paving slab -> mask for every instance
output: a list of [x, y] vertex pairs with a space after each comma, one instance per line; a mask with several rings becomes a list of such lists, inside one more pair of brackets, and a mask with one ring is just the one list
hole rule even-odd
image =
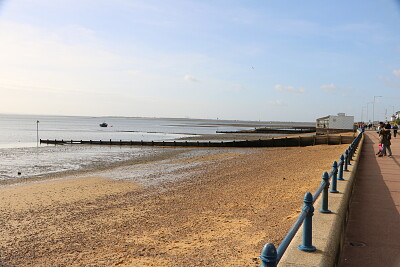
[[372, 266], [400, 267], [400, 137], [392, 138], [392, 147], [393, 157], [378, 157], [374, 154], [378, 151], [378, 134], [374, 131], [365, 132], [365, 139], [356, 176], [354, 189], [350, 205], [349, 215], [345, 232], [344, 242], [339, 262], [339, 266], [363, 267]]

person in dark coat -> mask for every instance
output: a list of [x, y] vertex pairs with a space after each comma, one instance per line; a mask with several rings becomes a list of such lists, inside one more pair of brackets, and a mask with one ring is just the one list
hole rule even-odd
[[393, 135], [395, 139], [396, 138], [398, 129], [398, 125], [396, 124], [395, 123], [393, 127], [392, 126], [393, 131]]
[[380, 142], [382, 145], [382, 150], [378, 157], [381, 157], [386, 154], [386, 150], [388, 153], [388, 157], [392, 157], [392, 152], [390, 147], [391, 145], [391, 126], [390, 124], [386, 124], [379, 132], [379, 138]]

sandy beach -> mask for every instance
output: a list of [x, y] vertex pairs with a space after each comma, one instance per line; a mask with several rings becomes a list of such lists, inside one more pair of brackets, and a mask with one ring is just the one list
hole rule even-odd
[[[62, 176], [52, 179], [4, 185], [0, 189], [0, 201], [2, 234], [0, 238], [1, 250], [1, 265], [6, 266], [21, 266], [25, 265], [44, 266], [79, 266], [83, 265], [98, 266], [255, 266], [261, 263], [258, 258], [262, 247], [266, 242], [274, 242], [277, 246], [290, 227], [301, 208], [303, 195], [308, 191], [314, 192], [319, 185], [323, 171], [330, 170], [333, 159], [337, 160], [347, 145], [329, 146], [322, 145], [310, 147], [249, 149], [230, 149], [208, 155], [194, 155], [183, 159], [171, 157], [168, 161], [159, 161], [135, 163], [135, 166], [118, 166], [111, 170]], [[173, 168], [167, 175], [180, 178], [156, 183], [146, 183], [115, 179], [118, 173], [136, 172], [155, 165], [185, 166], [185, 168]], [[165, 175], [161, 169], [151, 175], [155, 177]]]

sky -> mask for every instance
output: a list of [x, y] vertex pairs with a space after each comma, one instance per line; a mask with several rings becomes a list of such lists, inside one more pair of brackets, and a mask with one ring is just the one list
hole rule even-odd
[[68, 1], [50, 0], [0, 0], [0, 113], [62, 115], [157, 117], [163, 117], [279, 121], [313, 121], [317, 118], [342, 112], [364, 120], [383, 120], [400, 109], [400, 0], [351, 1], [297, 0], [244, 1], [232, 0], [142, 0], [72, 0]]

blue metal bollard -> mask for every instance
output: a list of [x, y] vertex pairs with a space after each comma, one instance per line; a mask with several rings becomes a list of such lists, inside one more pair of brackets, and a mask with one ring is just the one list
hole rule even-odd
[[350, 157], [349, 162], [352, 160], [353, 160], [354, 152], [356, 152], [356, 144], [354, 143], [352, 144], [351, 145]]
[[332, 166], [333, 170], [332, 181], [332, 187], [330, 191], [328, 192], [333, 193], [339, 193], [339, 191], [337, 189], [337, 179], [338, 169], [338, 165], [336, 161], [334, 161]]
[[312, 245], [312, 218], [314, 210], [313, 203], [313, 198], [311, 193], [309, 192], [305, 193], [303, 209], [309, 208], [309, 211], [303, 222], [303, 237], [302, 244], [297, 247], [302, 251], [311, 252], [316, 251], [316, 247]]
[[262, 265], [261, 263], [260, 267], [276, 267], [278, 262], [277, 261], [277, 252], [275, 247], [274, 244], [270, 243], [267, 243], [262, 249], [260, 258], [262, 261]]
[[340, 157], [339, 168], [338, 180], [344, 180], [343, 177], [343, 170], [344, 160], [344, 156], [343, 153]]
[[324, 172], [323, 176], [322, 174], [322, 179], [323, 179], [322, 183], [325, 184], [324, 188], [322, 192], [322, 202], [321, 209], [318, 211], [321, 213], [331, 213], [331, 212], [328, 208], [328, 197], [329, 181], [329, 174], [326, 172]]
[[348, 165], [351, 165], [352, 155], [353, 148], [351, 144], [348, 148]]
[[354, 154], [355, 150], [354, 147], [356, 146], [352, 145], [351, 150], [349, 154], [350, 154], [349, 157], [349, 163], [347, 164], [352, 165], [351, 162], [353, 159]]
[[348, 157], [349, 151], [347, 150], [345, 151], [344, 160], [344, 171], [347, 171], [345, 172], [349, 171], [348, 168]]

